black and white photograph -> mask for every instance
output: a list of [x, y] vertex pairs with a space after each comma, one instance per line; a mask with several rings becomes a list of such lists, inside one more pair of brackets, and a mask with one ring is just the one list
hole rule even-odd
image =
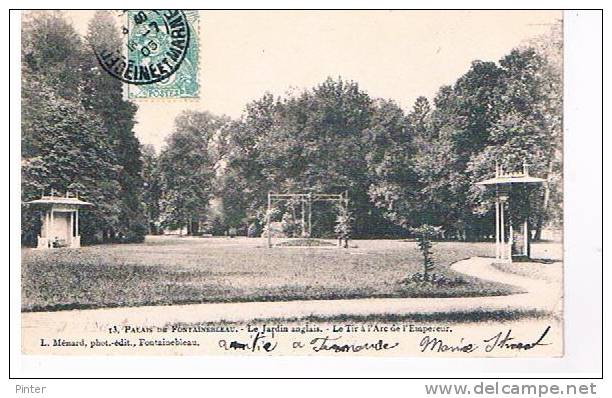
[[[208, 357], [325, 358], [522, 359], [563, 360], [567, 354], [567, 325], [578, 325], [566, 318], [568, 272], [565, 254], [574, 243], [567, 236], [566, 187], [580, 177], [568, 172], [568, 133], [566, 121], [567, 13], [561, 10], [23, 10], [10, 13], [20, 32], [19, 89], [19, 132], [11, 128], [11, 139], [20, 140], [20, 165], [10, 164], [19, 172], [20, 215], [11, 213], [11, 222], [20, 225], [19, 251], [11, 254], [11, 273], [17, 274], [10, 306], [18, 311], [20, 336], [11, 341], [25, 359], [129, 357]], [[601, 264], [585, 259], [571, 266], [591, 275], [593, 290], [601, 285]], [[593, 245], [600, 245], [598, 231], [592, 230]]]

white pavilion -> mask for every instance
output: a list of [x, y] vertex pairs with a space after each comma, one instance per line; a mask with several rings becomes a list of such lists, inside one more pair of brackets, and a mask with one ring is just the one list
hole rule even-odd
[[528, 167], [524, 163], [522, 172], [517, 172], [505, 173], [501, 166], [496, 166], [496, 172], [494, 178], [484, 180], [476, 183], [478, 185], [495, 187], [496, 193], [495, 209], [496, 219], [496, 259], [502, 262], [523, 261], [530, 259], [530, 231], [527, 219], [519, 220], [513, 220], [506, 216], [506, 210], [509, 205], [508, 200], [514, 186], [539, 184], [546, 183], [545, 179], [534, 177], [529, 175]]
[[37, 199], [26, 203], [33, 208], [41, 210], [41, 229], [37, 246], [38, 249], [45, 249], [63, 247], [76, 248], [80, 248], [79, 221], [79, 209], [92, 206], [93, 204], [79, 199], [78, 196], [69, 196], [69, 192], [64, 196], [55, 196], [53, 192], [50, 196], [43, 196], [39, 199]]

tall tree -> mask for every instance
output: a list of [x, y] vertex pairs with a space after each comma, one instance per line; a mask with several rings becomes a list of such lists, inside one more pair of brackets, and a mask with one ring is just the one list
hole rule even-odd
[[[373, 116], [368, 131], [368, 140], [371, 144], [370, 152], [367, 156], [370, 172], [369, 196], [375, 207], [380, 210], [388, 220], [404, 228], [416, 225], [418, 221], [416, 211], [418, 207], [416, 194], [417, 190], [417, 177], [414, 171], [414, 164], [416, 148], [415, 133], [415, 126], [411, 126], [403, 112], [396, 104], [391, 101], [378, 100], [375, 104]], [[415, 105], [415, 112], [426, 112], [425, 107], [418, 109]]]
[[[499, 106], [503, 108], [503, 114], [491, 128], [489, 144], [481, 153], [474, 156], [467, 170], [475, 179], [491, 173], [496, 159], [507, 170], [520, 170], [525, 162], [528, 166], [531, 174], [545, 178], [548, 182], [543, 186], [531, 191], [528, 198], [515, 198], [515, 200], [530, 201], [530, 214], [510, 214], [518, 219], [529, 218], [530, 224], [536, 231], [535, 238], [539, 239], [542, 227], [547, 222], [560, 222], [561, 143], [561, 100], [562, 96], [560, 70], [554, 68], [543, 54], [532, 48], [516, 49], [502, 59], [500, 64], [504, 71], [504, 96]], [[473, 201], [478, 202], [482, 194], [479, 190], [473, 190]], [[513, 206], [516, 211], [527, 206]]]
[[[434, 108], [430, 109], [425, 98], [419, 98], [408, 118], [408, 130], [413, 132], [417, 150], [411, 163], [399, 161], [397, 156], [390, 157], [386, 171], [388, 175], [413, 168], [419, 183], [390, 185], [378, 193], [376, 204], [399, 223], [433, 224], [442, 226], [448, 234], [462, 239], [479, 237], [492, 232], [490, 195], [474, 186], [474, 182], [490, 176], [497, 160], [508, 170], [520, 170], [523, 162], [529, 163], [531, 172], [550, 180], [543, 189], [531, 193], [531, 201], [533, 205], [529, 218], [539, 232], [543, 223], [559, 212], [553, 203], [560, 203], [559, 186], [561, 167], [561, 99], [560, 46], [543, 45], [544, 50], [537, 51], [530, 47], [514, 50], [500, 60], [499, 64], [475, 61], [467, 73], [460, 77], [454, 85], [441, 87], [434, 100]], [[384, 174], [379, 181], [378, 186], [390, 183]], [[513, 206], [517, 209], [527, 206]]]
[[[364, 234], [372, 223], [368, 213], [371, 208], [367, 194], [368, 189], [365, 134], [372, 112], [372, 100], [353, 82], [329, 79], [310, 90], [286, 98], [276, 104], [271, 124], [263, 139], [258, 142], [259, 161], [266, 188], [281, 192], [289, 191], [338, 193], [348, 191], [355, 217], [354, 231], [356, 235]], [[317, 204], [313, 226], [315, 234], [331, 234], [334, 226], [333, 207]], [[265, 201], [265, 190], [258, 195]]]
[[[24, 201], [35, 199], [42, 193], [71, 191], [94, 203], [96, 208], [84, 213], [81, 219], [81, 232], [84, 243], [103, 238], [104, 232], [117, 225], [120, 214], [117, 204], [120, 200], [117, 180], [120, 169], [117, 165], [114, 149], [98, 115], [84, 108], [81, 101], [83, 79], [80, 73], [80, 61], [84, 51], [81, 40], [72, 27], [60, 12], [38, 12], [25, 15], [22, 33], [23, 44], [22, 49], [22, 196]], [[24, 243], [33, 243], [40, 226], [37, 214], [26, 208], [22, 212], [22, 227]]]
[[121, 204], [121, 215], [118, 230], [112, 232], [123, 240], [132, 241], [142, 241], [148, 229], [143, 202], [142, 157], [140, 144], [134, 133], [135, 119], [137, 108], [133, 103], [123, 99], [122, 82], [111, 76], [100, 68], [94, 54], [94, 49], [105, 48], [110, 49], [121, 48], [122, 40], [114, 18], [110, 11], [96, 11], [89, 24], [86, 42], [90, 48], [83, 57], [84, 86], [82, 99], [84, 107], [99, 115], [108, 134], [113, 143], [113, 147], [120, 167], [119, 177]]
[[162, 194], [161, 183], [161, 176], [159, 168], [158, 156], [152, 145], [143, 145], [141, 150], [143, 163], [142, 172], [142, 178], [144, 187], [143, 194], [143, 200], [147, 217], [148, 227], [148, 232], [152, 234], [159, 234], [160, 204]]
[[162, 151], [159, 158], [159, 169], [161, 174], [162, 192], [162, 197], [160, 202], [162, 225], [168, 228], [187, 228], [189, 234], [198, 234], [200, 222], [206, 221], [207, 210], [214, 193], [215, 168], [216, 160], [210, 149], [215, 135], [228, 120], [224, 117], [218, 117], [206, 112], [185, 111], [176, 118], [174, 131], [167, 139], [166, 147]]
[[[270, 94], [248, 105], [244, 117], [231, 127], [230, 139], [232, 149], [223, 176], [233, 183], [225, 185], [232, 188], [226, 194], [238, 194], [237, 187], [245, 204], [247, 220], [251, 220], [255, 217], [263, 218], [265, 214], [267, 192], [313, 192], [336, 193], [348, 192], [355, 222], [352, 229], [355, 236], [384, 233], [390, 224], [383, 219], [380, 211], [371, 206], [368, 190], [373, 176], [372, 166], [384, 156], [384, 151], [374, 153], [373, 141], [389, 144], [390, 140], [400, 141], [403, 134], [403, 114], [397, 106], [390, 102], [382, 101], [376, 104], [355, 82], [329, 79], [311, 89], [276, 100]], [[312, 229], [315, 235], [333, 234], [335, 215], [334, 207], [316, 203]], [[280, 214], [288, 211], [294, 219], [300, 204], [289, 203], [279, 209]], [[380, 227], [380, 231], [375, 230], [374, 226]]]
[[83, 82], [79, 77], [81, 72], [81, 58], [84, 50], [81, 38], [70, 23], [66, 20], [63, 13], [59, 11], [32, 11], [23, 14], [22, 29], [22, 81], [26, 83], [42, 81], [60, 97], [68, 99], [79, 98]]

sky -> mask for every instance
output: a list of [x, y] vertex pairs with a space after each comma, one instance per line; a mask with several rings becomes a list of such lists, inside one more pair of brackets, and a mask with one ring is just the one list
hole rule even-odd
[[[310, 88], [330, 77], [356, 81], [371, 96], [395, 100], [405, 111], [409, 111], [417, 97], [422, 95], [432, 99], [441, 85], [450, 84], [467, 71], [473, 60], [497, 61], [515, 47], [528, 39], [545, 33], [562, 19], [562, 13], [555, 11], [200, 11], [200, 98], [196, 100], [152, 100], [138, 101], [136, 134], [142, 143], [151, 144], [158, 150], [164, 145], [165, 139], [172, 131], [175, 117], [183, 110], [205, 110], [238, 118], [248, 102], [259, 98], [266, 92], [278, 95]], [[79, 33], [85, 34], [93, 11], [68, 11], [67, 15]]]

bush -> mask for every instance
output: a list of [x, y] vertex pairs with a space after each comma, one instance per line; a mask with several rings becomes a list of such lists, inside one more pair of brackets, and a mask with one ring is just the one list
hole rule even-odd
[[438, 274], [434, 273], [429, 274], [421, 273], [415, 273], [409, 278], [403, 281], [406, 283], [424, 284], [425, 283], [437, 286], [438, 287], [454, 287], [463, 285], [467, 284], [467, 281], [461, 277], [450, 278], [443, 275]]
[[299, 226], [295, 221], [291, 213], [287, 212], [285, 212], [282, 217], [281, 226], [282, 224], [282, 230], [284, 234], [288, 237], [295, 237], [298, 232], [299, 228]]
[[260, 227], [256, 222], [253, 222], [249, 224], [247, 231], [247, 236], [252, 238], [257, 237], [258, 237], [261, 232], [261, 228]]
[[142, 234], [131, 230], [125, 233], [125, 234], [121, 236], [120, 241], [122, 243], [141, 243], [144, 241], [145, 237], [146, 236]]
[[148, 230], [146, 222], [134, 222], [128, 227], [119, 232], [115, 240], [120, 243], [140, 243], [144, 242], [146, 234]]

